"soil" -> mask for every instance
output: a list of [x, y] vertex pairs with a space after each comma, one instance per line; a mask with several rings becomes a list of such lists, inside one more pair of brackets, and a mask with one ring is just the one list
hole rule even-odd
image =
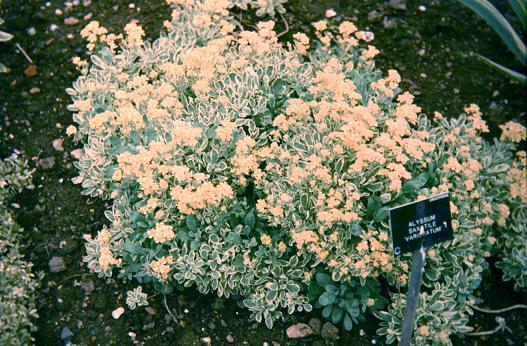
[[[91, 1], [88, 6], [79, 5], [67, 12], [62, 1], [49, 2], [29, 0], [4, 0], [0, 15], [6, 22], [1, 29], [16, 35], [13, 41], [0, 45], [0, 60], [12, 70], [0, 77], [0, 157], [5, 157], [15, 148], [24, 151], [37, 168], [34, 178], [36, 189], [22, 193], [16, 200], [22, 207], [15, 211], [19, 223], [26, 228], [26, 257], [35, 264], [35, 270], [46, 272], [37, 306], [40, 317], [37, 322], [39, 330], [35, 336], [37, 345], [60, 345], [66, 342], [59, 337], [66, 326], [73, 332], [68, 342], [79, 345], [111, 344], [124, 345], [143, 342], [147, 345], [198, 345], [207, 341], [201, 338], [210, 337], [213, 344], [227, 344], [226, 336], [233, 335], [235, 344], [261, 345], [265, 342], [283, 345], [322, 345], [326, 342], [316, 335], [299, 341], [288, 340], [284, 330], [291, 324], [321, 317], [317, 312], [292, 315], [269, 331], [264, 325], [248, 322], [248, 312], [238, 306], [237, 301], [202, 295], [191, 289], [166, 297], [167, 306], [171, 307], [176, 323], [168, 313], [161, 295], [151, 296], [148, 311], [143, 307], [125, 312], [118, 321], [112, 318], [111, 311], [126, 304], [123, 292], [135, 286], [115, 280], [108, 281], [95, 277], [82, 264], [84, 249], [82, 234], [94, 234], [105, 223], [103, 202], [82, 196], [80, 188], [70, 182], [76, 173], [70, 153], [76, 147], [64, 134], [65, 127], [72, 123], [71, 114], [66, 108], [70, 100], [64, 90], [78, 77], [71, 60], [76, 55], [85, 56], [84, 44], [79, 35], [80, 29], [92, 19], [118, 32], [132, 19], [138, 19], [147, 30], [147, 37], [156, 38], [163, 20], [169, 17], [169, 10], [162, 0], [137, 1], [133, 7], [129, 1]], [[377, 60], [381, 69], [396, 68], [403, 77], [402, 87], [416, 94], [416, 101], [428, 115], [437, 110], [447, 116], [457, 116], [468, 103], [479, 104], [491, 129], [489, 137], [496, 136], [499, 123], [525, 117], [525, 88], [490, 69], [476, 58], [477, 53], [514, 68], [519, 68], [512, 55], [487, 25], [474, 14], [454, 1], [406, 1], [406, 10], [396, 10], [383, 1], [289, 0], [285, 17], [291, 29], [286, 38], [297, 31], [313, 34], [309, 23], [321, 19], [327, 7], [354, 21], [360, 29], [373, 31], [376, 35], [375, 44], [383, 53]], [[527, 291], [514, 292], [511, 284], [500, 282], [501, 273], [492, 267], [478, 292], [489, 307], [496, 308], [527, 302]], [[503, 315], [514, 334], [497, 333], [487, 338], [454, 339], [454, 344], [491, 345], [499, 343], [522, 344], [527, 343], [527, 313], [517, 310]], [[376, 336], [377, 320], [371, 316], [366, 323], [348, 333], [341, 331], [341, 339], [334, 344], [351, 345], [382, 344], [384, 339]], [[492, 315], [476, 314], [471, 324], [482, 330], [493, 329], [496, 324]], [[48, 262], [53, 255], [65, 258], [66, 270], [55, 274], [49, 271]], [[30, 64], [17, 47], [18, 43], [36, 65], [37, 74], [29, 78], [24, 71]], [[54, 150], [52, 140], [64, 137], [64, 152]], [[64, 25], [64, 19], [73, 16], [81, 21], [75, 25]], [[38, 161], [46, 158], [55, 158], [51, 168]], [[381, 14], [378, 19], [368, 20], [373, 10]], [[85, 293], [91, 282], [95, 285], [92, 293]], [[500, 9], [506, 9], [506, 1], [500, 1]], [[153, 295], [150, 287], [142, 287], [146, 292]], [[277, 18], [279, 30], [285, 25]], [[426, 11], [419, 10], [419, 5], [426, 6]], [[65, 13], [56, 15], [57, 8]], [[90, 13], [91, 19], [83, 19]], [[36, 33], [30, 36], [33, 27]]]

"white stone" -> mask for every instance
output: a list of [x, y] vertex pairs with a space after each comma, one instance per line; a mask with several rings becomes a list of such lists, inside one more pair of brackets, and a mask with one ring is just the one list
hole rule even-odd
[[121, 315], [125, 312], [125, 309], [122, 307], [120, 307], [118, 308], [113, 311], [112, 312], [112, 317], [115, 319], [119, 319]]

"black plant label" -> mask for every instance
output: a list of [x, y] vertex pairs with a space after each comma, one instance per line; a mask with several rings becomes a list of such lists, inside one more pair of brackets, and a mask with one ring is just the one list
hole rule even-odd
[[396, 207], [390, 209], [389, 213], [390, 217], [390, 227], [392, 236], [394, 253], [396, 255], [400, 255], [404, 253], [420, 249], [420, 247], [427, 248], [438, 243], [453, 239], [453, 233], [450, 208], [450, 195], [448, 192]]

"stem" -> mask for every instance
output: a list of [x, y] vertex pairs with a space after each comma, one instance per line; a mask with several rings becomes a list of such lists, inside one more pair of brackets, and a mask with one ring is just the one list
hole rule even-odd
[[33, 61], [32, 60], [26, 52], [19, 44], [20, 43], [15, 43], [15, 45], [23, 55], [29, 62], [31, 64], [33, 64]]
[[176, 319], [168, 305], [166, 298], [166, 294], [162, 295], [164, 296], [163, 301], [164, 301], [164, 305], [167, 311], [172, 318], [175, 323], [177, 323], [177, 319]]
[[289, 25], [286, 19], [283, 15], [284, 14], [280, 13], [279, 14], [281, 18], [284, 23], [286, 30], [282, 32], [277, 35], [277, 39], [278, 38], [283, 35], [289, 32]]
[[505, 312], [516, 309], [527, 309], [527, 305], [519, 304], [518, 304], [505, 308], [496, 310], [492, 310], [478, 307], [476, 306], [472, 306], [472, 308], [476, 310], [481, 312], [488, 313], [496, 314]]
[[498, 324], [498, 325], [495, 329], [488, 331], [475, 332], [465, 333], [463, 334], [470, 336], [482, 336], [491, 335], [497, 332], [502, 331], [507, 331], [512, 334], [513, 334], [512, 330], [506, 326], [506, 322], [504, 318], [498, 316], [495, 320]]

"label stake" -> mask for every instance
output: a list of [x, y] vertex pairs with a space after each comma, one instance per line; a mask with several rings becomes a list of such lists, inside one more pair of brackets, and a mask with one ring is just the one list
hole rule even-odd
[[448, 192], [395, 207], [389, 210], [390, 220], [390, 228], [392, 236], [394, 256], [398, 256], [404, 253], [412, 252], [412, 265], [408, 287], [408, 292], [402, 328], [401, 346], [409, 346], [411, 342], [415, 324], [416, 310], [419, 303], [419, 295], [425, 261], [425, 249], [453, 238], [453, 232], [450, 208], [450, 196]]
[[410, 276], [408, 293], [404, 316], [400, 346], [409, 346], [411, 340], [415, 322], [416, 309], [419, 301], [420, 285], [421, 287], [422, 275], [424, 270], [425, 254], [424, 248], [422, 247], [418, 250], [413, 252], [412, 259], [412, 267]]

